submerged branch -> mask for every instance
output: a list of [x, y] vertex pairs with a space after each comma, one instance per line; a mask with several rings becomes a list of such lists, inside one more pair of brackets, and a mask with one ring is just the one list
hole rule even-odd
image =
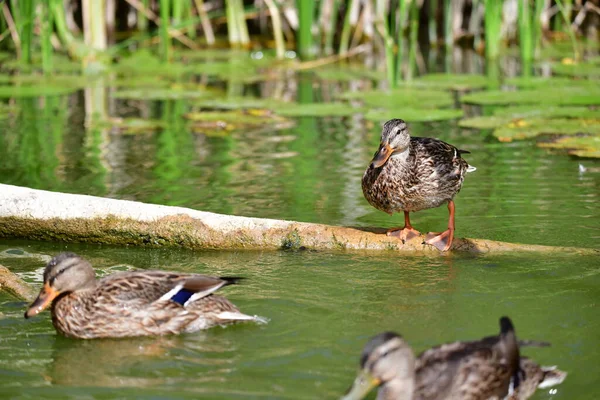
[[[396, 238], [386, 236], [383, 229], [370, 229], [342, 227], [290, 221], [224, 215], [183, 208], [73, 194], [58, 193], [0, 184], [0, 237], [18, 237], [39, 240], [51, 240], [73, 242], [86, 242], [157, 247], [176, 247], [192, 249], [261, 249], [304, 248], [320, 250], [342, 249], [365, 250], [389, 250], [405, 253], [440, 253], [433, 246], [422, 244], [423, 238], [414, 238], [404, 244]], [[508, 243], [479, 239], [456, 238], [451, 250], [475, 253], [524, 251], [528, 252], [598, 254], [599, 250]]]

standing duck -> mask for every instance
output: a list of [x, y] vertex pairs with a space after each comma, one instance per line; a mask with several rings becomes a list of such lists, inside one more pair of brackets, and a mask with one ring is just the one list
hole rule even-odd
[[454, 217], [455, 209], [453, 198], [461, 189], [465, 174], [476, 169], [461, 158], [461, 154], [468, 153], [440, 140], [420, 137], [411, 137], [406, 123], [403, 119], [392, 119], [385, 123], [382, 131], [380, 145], [362, 178], [362, 190], [367, 201], [374, 207], [391, 215], [395, 212], [404, 211], [405, 226], [388, 230], [387, 235], [396, 236], [405, 241], [420, 234], [410, 223], [409, 213], [426, 209], [438, 207], [444, 203], [448, 203], [449, 216], [448, 229], [441, 233], [429, 233], [425, 239], [425, 243], [433, 245], [441, 251], [446, 251], [451, 248], [455, 227]]
[[116, 273], [97, 280], [91, 264], [75, 253], [60, 253], [46, 265], [44, 273], [44, 285], [37, 297], [25, 313], [25, 318], [35, 316], [50, 305], [53, 324], [57, 331], [68, 337], [83, 339], [158, 335], [191, 332], [245, 320], [264, 322], [262, 318], [241, 313], [238, 308], [225, 298], [212, 293], [225, 286], [234, 283], [240, 278], [220, 278], [203, 275], [162, 271], [137, 271]]
[[503, 316], [500, 320], [500, 335], [487, 337], [477, 341], [448, 343], [426, 350], [415, 359], [414, 353], [407, 343], [398, 335], [392, 332], [387, 332], [374, 336], [365, 346], [360, 360], [361, 370], [352, 387], [342, 400], [356, 400], [364, 398], [374, 386], [379, 386], [377, 400], [445, 400], [450, 399], [473, 400], [503, 399], [509, 392], [512, 377], [517, 373], [519, 364], [519, 348], [513, 326], [509, 318]]

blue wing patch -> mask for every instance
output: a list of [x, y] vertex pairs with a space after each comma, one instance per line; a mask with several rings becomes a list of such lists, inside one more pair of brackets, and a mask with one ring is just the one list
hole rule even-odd
[[184, 288], [180, 289], [176, 294], [171, 297], [171, 300], [178, 303], [182, 305], [184, 305], [186, 301], [187, 301], [191, 298], [190, 297], [195, 293], [191, 291]]

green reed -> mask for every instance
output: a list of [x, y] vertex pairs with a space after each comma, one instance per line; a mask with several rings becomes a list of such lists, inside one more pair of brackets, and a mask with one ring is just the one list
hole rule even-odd
[[42, 69], [47, 75], [52, 69], [52, 58], [53, 50], [51, 42], [51, 37], [53, 29], [53, 14], [50, 8], [50, 4], [51, 0], [43, 0], [41, 10], [41, 41], [42, 63]]
[[276, 54], [278, 59], [283, 59], [285, 54], [285, 47], [282, 28], [282, 24], [280, 16], [279, 10], [274, 0], [264, 0], [269, 10], [271, 17], [276, 45]]
[[312, 28], [315, 16], [315, 0], [297, 0], [298, 13], [299, 17], [299, 26], [297, 36], [297, 49], [301, 59], [310, 59], [313, 55], [313, 43]]
[[530, 5], [528, 0], [519, 0], [518, 6], [519, 6], [518, 16], [519, 34], [519, 39], [521, 59], [525, 63], [531, 62], [533, 58], [533, 52], [534, 48], [533, 44], [534, 36], [534, 30], [532, 25]]
[[[25, 64], [31, 64], [32, 58], [33, 36], [35, 13], [35, 0], [20, 0], [20, 12], [14, 16], [16, 25], [20, 28], [21, 52], [22, 59]], [[19, 19], [16, 18], [18, 14]]]
[[407, 67], [407, 71], [406, 80], [411, 81], [414, 75], [414, 69], [416, 65], [416, 57], [418, 49], [418, 35], [419, 13], [419, 8], [417, 4], [416, 0], [412, 0], [410, 6], [410, 34], [409, 38], [410, 42], [409, 58]]
[[160, 24], [159, 31], [161, 47], [161, 52], [163, 60], [167, 62], [171, 59], [172, 49], [172, 44], [171, 39], [169, 35], [169, 26], [170, 22], [169, 18], [170, 4], [170, 0], [160, 0], [159, 7], [160, 15]]
[[572, 9], [572, 0], [565, 0], [563, 5], [563, 0], [556, 0], [556, 5], [559, 7], [560, 13], [566, 25], [565, 29], [567, 32], [571, 40], [575, 59], [578, 60], [581, 58], [581, 53], [575, 35], [571, 26], [570, 16]]
[[502, 14], [502, 1], [494, 0], [485, 0], [485, 46], [486, 58], [489, 60], [496, 60], [499, 56], [501, 41], [500, 32], [501, 34]]

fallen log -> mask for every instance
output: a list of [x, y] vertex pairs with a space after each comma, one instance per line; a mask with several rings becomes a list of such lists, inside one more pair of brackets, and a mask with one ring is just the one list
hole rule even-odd
[[22, 280], [19, 276], [13, 273], [7, 268], [1, 265], [0, 266], [0, 290], [5, 291], [16, 297], [21, 300], [28, 301], [32, 301], [37, 295], [37, 291], [33, 288], [26, 282]]
[[[0, 184], [0, 237], [17, 237], [38, 240], [99, 243], [156, 247], [178, 247], [192, 249], [244, 249], [387, 250], [405, 253], [440, 253], [435, 247], [423, 243], [423, 237], [413, 238], [405, 243], [393, 237], [386, 236], [383, 229], [370, 229], [332, 226], [319, 224], [280, 220], [225, 215], [179, 207], [156, 205], [138, 202], [38, 190], [22, 187]], [[558, 247], [509, 243], [480, 239], [456, 238], [451, 250], [475, 253], [508, 252], [518, 251], [552, 253], [600, 254], [600, 250], [568, 247]]]

